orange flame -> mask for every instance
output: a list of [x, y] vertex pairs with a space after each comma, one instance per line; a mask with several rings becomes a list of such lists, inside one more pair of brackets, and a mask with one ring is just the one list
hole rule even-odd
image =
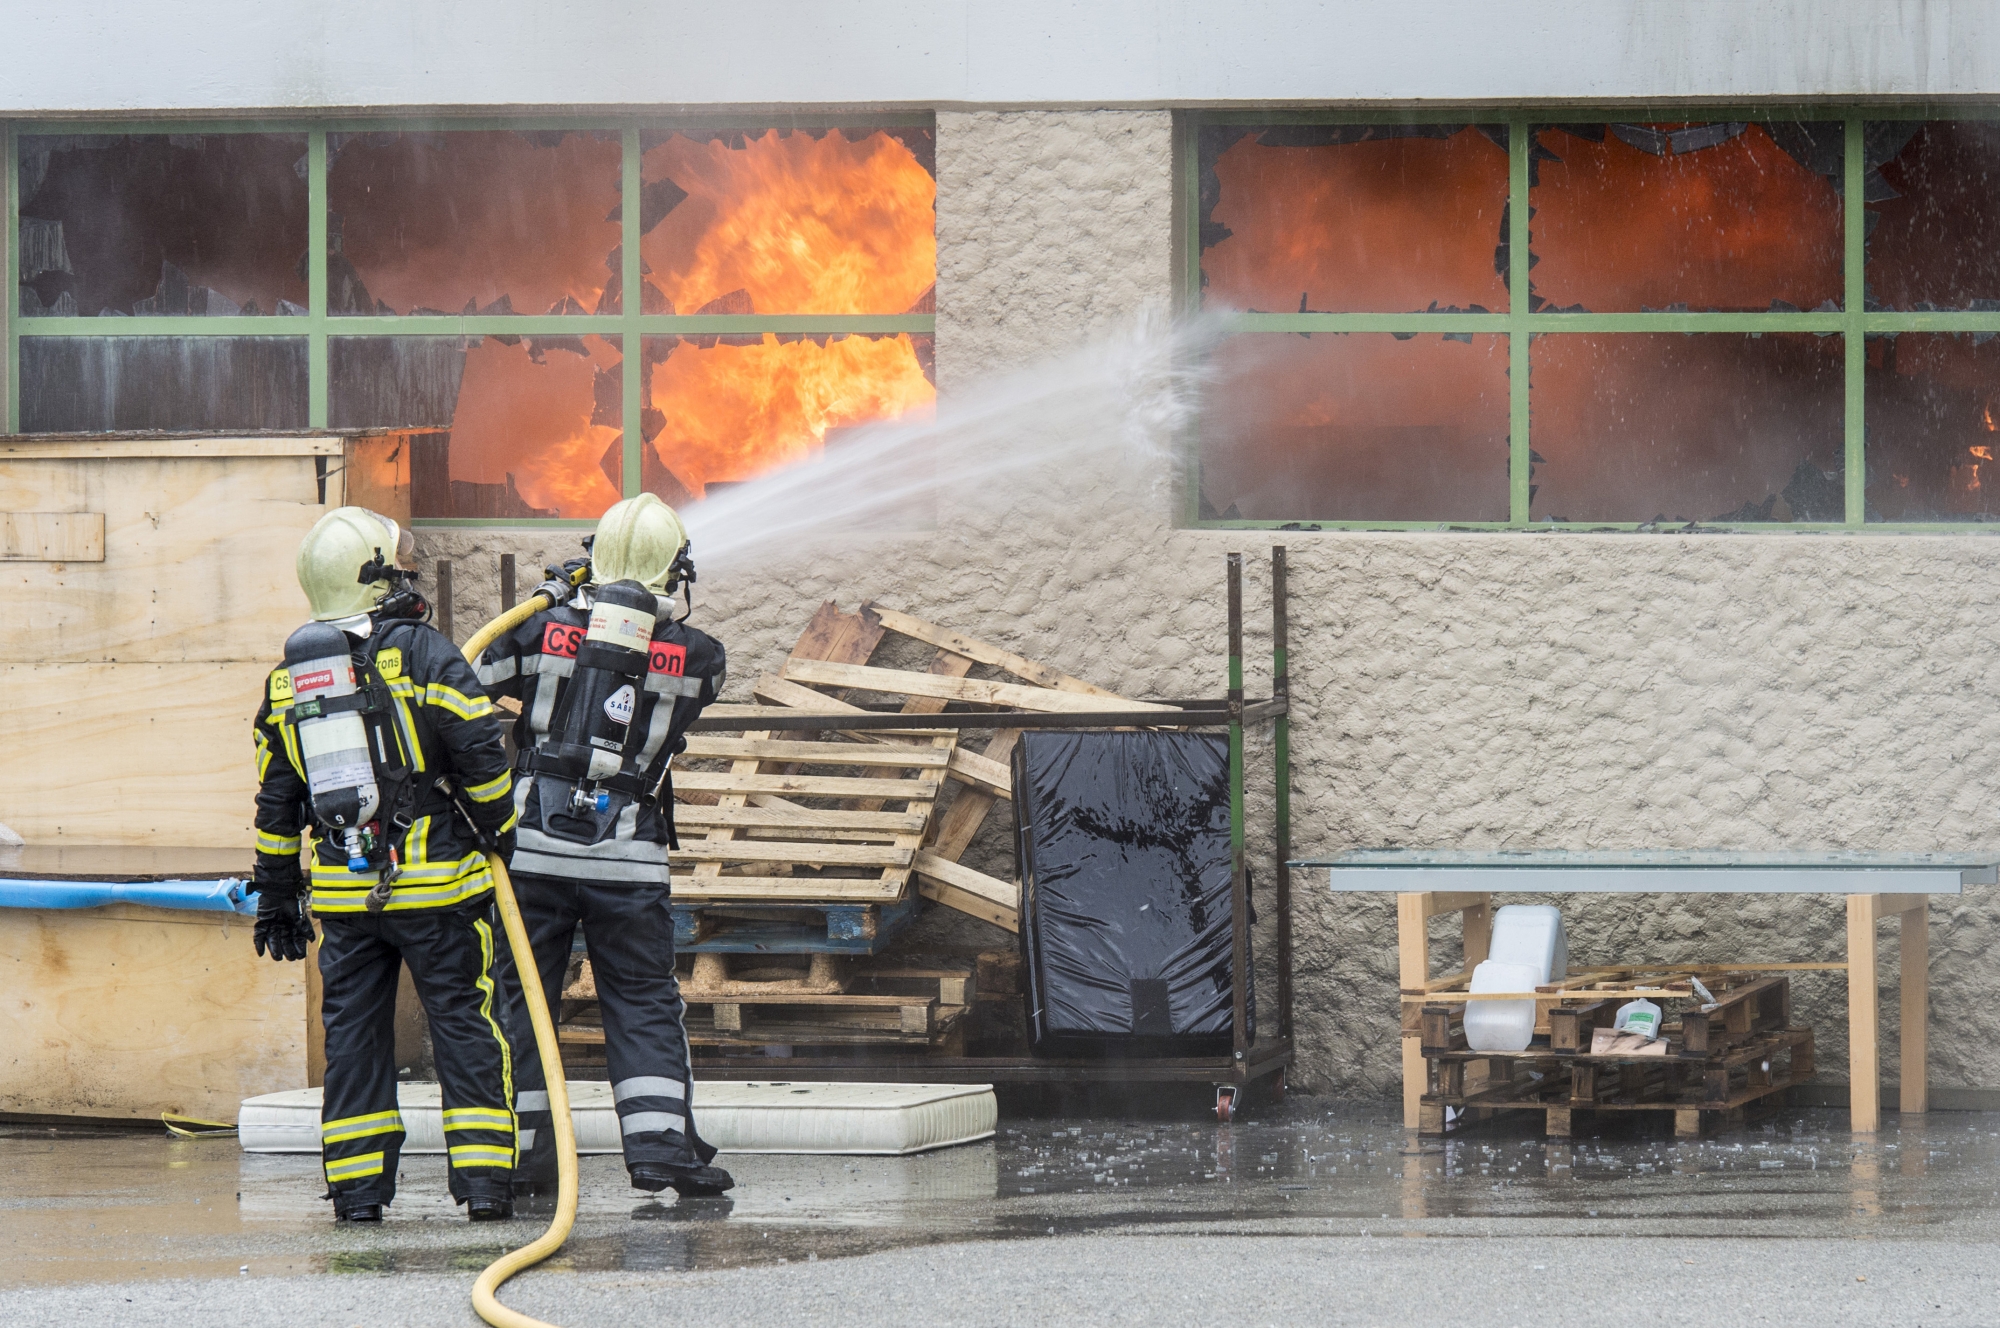
[[1994, 450], [1989, 446], [1972, 446], [1968, 450], [1971, 455], [1982, 460], [1990, 461], [1994, 459]]
[[721, 139], [701, 143], [677, 134], [647, 152], [643, 168], [648, 185], [669, 179], [688, 194], [641, 242], [641, 255], [653, 270], [650, 279], [683, 315], [740, 290], [758, 313], [903, 313], [919, 302], [935, 280], [935, 180], [903, 144], [878, 131], [853, 142], [834, 129], [817, 140], [803, 133], [770, 132], [735, 149]]
[[1981, 420], [1986, 432], [2000, 432], [2000, 422], [1996, 421], [1993, 398], [1989, 398], [1982, 411]]
[[928, 409], [936, 392], [924, 375], [910, 336], [879, 339], [850, 337], [820, 346], [809, 340], [780, 343], [768, 335], [758, 345], [700, 348], [684, 343], [652, 370], [652, 401], [666, 416], [665, 428], [654, 444], [663, 463], [693, 493], [700, 496], [711, 481], [746, 479], [771, 468], [804, 459], [823, 444], [828, 430]]

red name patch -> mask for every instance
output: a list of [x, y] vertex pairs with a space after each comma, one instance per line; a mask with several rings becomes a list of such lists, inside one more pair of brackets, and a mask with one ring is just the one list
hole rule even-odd
[[554, 622], [546, 624], [540, 652], [546, 655], [574, 659], [585, 636], [586, 628]]
[[313, 672], [299, 675], [294, 682], [294, 690], [298, 692], [310, 692], [332, 688], [334, 677], [332, 670], [318, 670]]
[[686, 653], [685, 647], [676, 644], [655, 642], [650, 647], [649, 672], [674, 676], [684, 676]]

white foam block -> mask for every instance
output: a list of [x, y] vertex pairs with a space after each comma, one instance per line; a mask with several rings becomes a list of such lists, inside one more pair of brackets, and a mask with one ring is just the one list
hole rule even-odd
[[[697, 1082], [694, 1104], [698, 1131], [722, 1152], [887, 1155], [909, 1154], [990, 1137], [997, 1125], [997, 1104], [990, 1085], [796, 1082]], [[238, 1137], [244, 1152], [319, 1154], [321, 1089], [309, 1087], [244, 1099], [239, 1112]], [[577, 1081], [568, 1085], [579, 1154], [619, 1153], [620, 1133], [609, 1084]], [[397, 1099], [406, 1132], [403, 1152], [417, 1154], [444, 1152], [440, 1090], [435, 1083], [400, 1083]]]

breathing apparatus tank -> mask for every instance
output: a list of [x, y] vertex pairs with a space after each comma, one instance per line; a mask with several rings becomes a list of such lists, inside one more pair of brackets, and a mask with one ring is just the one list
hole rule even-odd
[[285, 644], [285, 663], [293, 696], [292, 717], [296, 724], [315, 820], [340, 836], [352, 872], [368, 870], [371, 844], [366, 829], [376, 818], [382, 802], [368, 728], [360, 709], [361, 696], [346, 634], [327, 622], [309, 622], [295, 631]]
[[652, 636], [660, 607], [657, 597], [636, 581], [621, 580], [597, 587], [587, 628], [576, 647], [574, 670], [567, 687], [562, 709], [533, 765], [537, 777], [573, 783], [568, 805], [571, 813], [608, 812], [613, 791], [632, 795], [620, 773], [634, 745], [633, 724], [649, 663]]

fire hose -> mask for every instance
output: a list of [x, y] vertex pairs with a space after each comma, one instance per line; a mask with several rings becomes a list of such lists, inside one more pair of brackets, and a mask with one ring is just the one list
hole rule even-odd
[[[506, 866], [495, 855], [491, 860], [496, 900], [530, 1017], [547, 1088], [556, 1146], [559, 1184], [556, 1210], [546, 1231], [534, 1241], [495, 1260], [476, 1279], [471, 1296], [476, 1313], [495, 1328], [554, 1328], [549, 1324], [505, 1307], [497, 1300], [497, 1289], [513, 1275], [549, 1257], [563, 1245], [573, 1226], [578, 1204], [578, 1160], [565, 1074], [556, 1033], [534, 955]], [[483, 627], [466, 643], [463, 654], [473, 664], [492, 641], [538, 612], [554, 606], [552, 596], [540, 591]], [[588, 572], [580, 568], [572, 576], [579, 580]]]

